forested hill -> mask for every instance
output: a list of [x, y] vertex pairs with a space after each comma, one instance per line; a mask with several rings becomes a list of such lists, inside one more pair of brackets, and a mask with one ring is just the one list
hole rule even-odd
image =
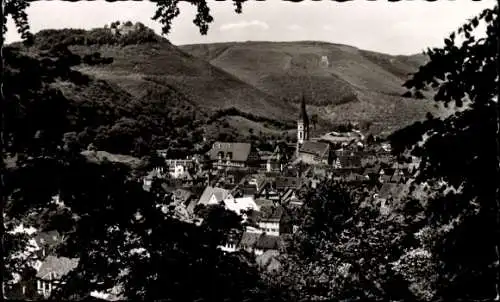
[[[64, 55], [66, 48], [81, 59], [71, 68], [90, 78], [87, 84], [59, 81], [54, 83], [68, 98], [83, 106], [88, 103], [106, 107], [97, 114], [113, 114], [112, 118], [90, 118], [96, 128], [101, 123], [112, 133], [143, 131], [137, 142], [137, 133], [102, 144], [117, 152], [112, 146], [123, 144], [139, 149], [149, 145], [153, 148], [162, 148], [169, 143], [160, 137], [170, 137], [186, 141], [168, 145], [181, 153], [194, 148], [204, 132], [230, 139], [240, 135], [252, 136], [248, 133], [281, 136], [284, 129], [293, 128], [298, 109], [297, 100], [303, 93], [307, 98], [309, 114], [318, 114], [319, 124], [328, 127], [333, 123], [358, 122], [370, 125], [370, 132], [381, 133], [398, 129], [424, 117], [427, 112], [437, 110], [428, 102], [400, 96], [404, 91], [401, 87], [408, 73], [415, 71], [424, 58], [420, 56], [391, 56], [360, 50], [349, 46], [315, 42], [297, 42], [283, 43], [265, 42], [229, 43], [206, 45], [175, 46], [140, 23], [121, 28], [105, 27], [91, 30], [69, 29], [39, 31], [34, 38], [34, 45], [28, 48], [23, 47], [24, 52], [33, 56], [50, 53], [54, 56]], [[149, 116], [167, 117], [168, 122], [145, 122]], [[193, 119], [198, 122], [184, 128], [183, 123]], [[210, 127], [201, 127], [208, 122]], [[106, 140], [99, 137], [98, 143]], [[214, 121], [214, 114], [220, 117]]]
[[352, 46], [312, 41], [299, 41], [297, 42], [254, 42], [183, 45], [179, 49], [205, 60], [264, 92], [275, 97], [282, 97], [293, 100], [296, 96], [304, 93], [320, 117], [332, 121], [342, 121], [349, 120], [374, 122], [376, 131], [393, 130], [424, 117], [428, 111], [436, 113], [433, 103], [400, 97], [405, 91], [402, 84], [408, 79], [408, 75], [416, 71], [427, 59], [425, 55], [395, 56], [358, 49]]
[[101, 56], [113, 58], [113, 63], [104, 65], [82, 66], [78, 68], [82, 72], [115, 84], [135, 97], [145, 99], [151, 98], [151, 93], [156, 98], [169, 98], [168, 93], [163, 95], [165, 91], [175, 90], [185, 96], [187, 101], [182, 105], [190, 105], [198, 107], [204, 111], [234, 108], [244, 112], [278, 120], [287, 120], [295, 111], [284, 103], [277, 97], [271, 96], [200, 59], [185, 53], [165, 39], [155, 34], [151, 29], [141, 26], [121, 34], [114, 33], [111, 28], [99, 28], [88, 31], [71, 29], [61, 30], [47, 30], [37, 33], [35, 37], [35, 46], [39, 49], [49, 48], [56, 44], [63, 44], [68, 45], [71, 51], [81, 56], [89, 55], [98, 52]]

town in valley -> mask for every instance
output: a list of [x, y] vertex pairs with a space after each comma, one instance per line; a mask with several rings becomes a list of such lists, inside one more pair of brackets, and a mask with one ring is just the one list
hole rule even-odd
[[[430, 10], [424, 2], [408, 1], [406, 10], [401, 3], [367, 1], [374, 11], [365, 10], [364, 4], [330, 1], [255, 1], [168, 1], [148, 2], [96, 1], [68, 2], [11, 0], [4, 5], [8, 21], [3, 30], [2, 117], [0, 182], [2, 197], [0, 205], [0, 299], [30, 301], [225, 301], [268, 302], [351, 301], [500, 301], [500, 174], [498, 78], [498, 5], [491, 0], [456, 3], [442, 1]], [[185, 23], [189, 11], [195, 20]], [[51, 11], [62, 20], [47, 17]]]

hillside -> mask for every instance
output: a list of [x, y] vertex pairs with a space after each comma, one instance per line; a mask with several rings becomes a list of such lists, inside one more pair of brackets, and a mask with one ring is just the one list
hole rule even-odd
[[[76, 29], [45, 30], [35, 34], [35, 46], [28, 51], [35, 53], [52, 49], [61, 44], [67, 46], [70, 51], [84, 58], [74, 69], [108, 85], [121, 93], [116, 98], [121, 99], [124, 92], [129, 98], [148, 106], [164, 106], [180, 112], [195, 111], [191, 115], [206, 116], [233, 108], [251, 122], [277, 121], [283, 123], [269, 130], [281, 132], [284, 125], [292, 127], [298, 111], [298, 99], [303, 93], [307, 99], [309, 114], [318, 114], [319, 120], [318, 127], [328, 130], [333, 123], [356, 122], [371, 125], [369, 129], [373, 133], [389, 132], [423, 118], [427, 112], [437, 113], [433, 103], [400, 97], [404, 90], [402, 86], [408, 74], [416, 70], [425, 60], [425, 56], [392, 56], [358, 49], [350, 46], [319, 42], [262, 42], [228, 43], [175, 46], [146, 27], [137, 23], [129, 27], [126, 33], [117, 35], [114, 28], [97, 28], [89, 31]], [[73, 98], [93, 99], [102, 97], [91, 93], [83, 94], [80, 87], [70, 86], [63, 90]], [[231, 122], [229, 126], [238, 132], [247, 133], [249, 127], [244, 123]], [[112, 103], [114, 98], [111, 91], [104, 97]], [[227, 115], [234, 115], [234, 111], [227, 111]]]
[[103, 57], [109, 57], [113, 59], [111, 64], [84, 66], [77, 69], [82, 72], [117, 85], [135, 97], [144, 98], [150, 98], [153, 92], [155, 98], [162, 98], [161, 90], [176, 91], [190, 100], [190, 106], [200, 107], [201, 111], [214, 110], [235, 107], [241, 111], [276, 119], [285, 119], [292, 111], [290, 107], [286, 106], [275, 97], [270, 96], [200, 59], [192, 56], [181, 51], [165, 39], [156, 35], [147, 28], [140, 30], [131, 29], [128, 34], [120, 35], [114, 35], [111, 28], [98, 28], [88, 31], [73, 29], [40, 31], [35, 37], [35, 44], [39, 48], [49, 47], [53, 44], [61, 43], [67, 45], [72, 52], [83, 57], [98, 52]]
[[310, 106], [310, 111], [315, 112], [323, 119], [335, 122], [340, 122], [348, 120], [373, 122], [375, 132], [394, 129], [408, 124], [425, 116], [428, 111], [437, 113], [432, 102], [405, 99], [399, 96], [405, 91], [402, 86], [408, 74], [414, 72], [426, 59], [423, 55], [405, 56], [393, 56], [359, 49], [350, 46], [319, 42], [303, 41], [305, 42], [256, 42], [183, 45], [179, 49], [205, 60], [243, 81], [272, 96], [294, 100], [304, 92]]

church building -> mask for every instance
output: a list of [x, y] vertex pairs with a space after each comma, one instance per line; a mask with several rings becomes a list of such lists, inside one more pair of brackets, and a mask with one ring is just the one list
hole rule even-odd
[[303, 96], [302, 98], [299, 117], [297, 121], [297, 140], [296, 155], [298, 160], [307, 164], [329, 164], [331, 156], [330, 155], [330, 144], [322, 142], [320, 142], [310, 138], [310, 128], [309, 119], [306, 110], [305, 98]]

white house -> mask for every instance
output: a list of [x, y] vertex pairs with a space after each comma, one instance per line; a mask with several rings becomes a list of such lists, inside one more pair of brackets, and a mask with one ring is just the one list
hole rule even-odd
[[171, 177], [175, 179], [179, 178], [185, 173], [186, 169], [187, 168], [182, 165], [177, 165], [170, 167], [169, 170]]
[[49, 297], [54, 289], [60, 284], [60, 279], [77, 267], [79, 259], [73, 259], [62, 257], [49, 256], [46, 257], [36, 275], [37, 281], [37, 292], [45, 297]]
[[198, 204], [207, 205], [213, 205], [221, 203], [226, 198], [231, 195], [228, 190], [221, 188], [209, 186], [207, 186], [201, 196], [198, 202]]
[[234, 198], [232, 195], [228, 195], [224, 200], [224, 202], [225, 208], [236, 213], [240, 216], [242, 211], [249, 210], [259, 211], [260, 207], [256, 204], [254, 198], [250, 196], [238, 198]]

